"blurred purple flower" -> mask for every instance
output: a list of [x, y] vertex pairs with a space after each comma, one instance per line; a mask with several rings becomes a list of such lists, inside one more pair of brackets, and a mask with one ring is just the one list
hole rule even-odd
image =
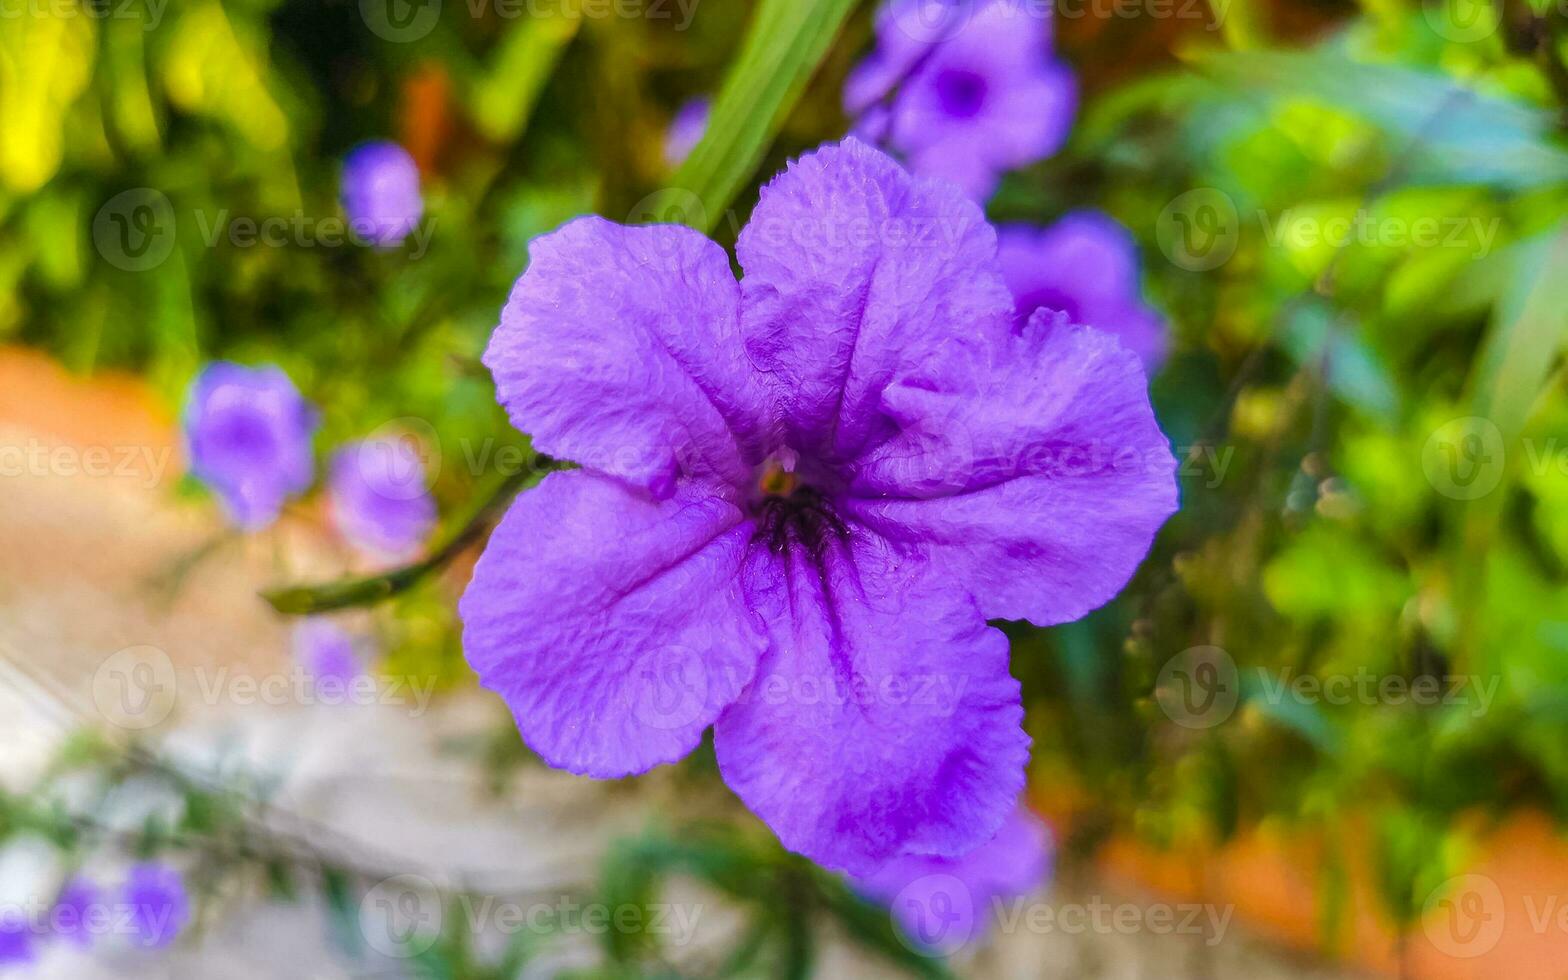
[[194, 379], [188, 395], [183, 425], [191, 473], [217, 494], [232, 522], [244, 530], [258, 530], [276, 520], [286, 499], [309, 488], [314, 470], [311, 441], [318, 424], [317, 412], [304, 400], [284, 371], [272, 366], [253, 368], [229, 362], [213, 362]]
[[915, 173], [951, 179], [979, 202], [990, 196], [1001, 173], [1050, 156], [1065, 143], [1076, 106], [1076, 82], [1070, 70], [1052, 56], [1050, 20], [1039, 5], [1015, 0], [893, 0], [877, 17], [877, 48], [849, 75], [844, 94], [845, 111], [854, 121], [855, 135], [883, 143], [901, 154]]
[[424, 210], [418, 166], [408, 152], [396, 142], [376, 141], [362, 144], [349, 153], [343, 164], [341, 191], [342, 204], [355, 234], [382, 248], [396, 247], [416, 228]]
[[325, 618], [309, 618], [297, 623], [293, 633], [293, 650], [296, 663], [312, 678], [346, 684], [362, 674], [362, 663], [352, 635], [336, 623]]
[[50, 929], [54, 935], [80, 948], [88, 948], [94, 944], [94, 928], [106, 928], [113, 924], [107, 921], [98, 922], [100, 916], [108, 918], [101, 890], [88, 879], [78, 876], [69, 880], [62, 889], [51, 912]]
[[374, 557], [387, 561], [407, 559], [417, 552], [436, 522], [436, 507], [428, 491], [426, 472], [418, 443], [411, 435], [370, 439], [346, 445], [335, 453], [330, 465], [329, 487], [331, 515], [337, 528], [351, 544]]
[[746, 278], [737, 284], [725, 250], [687, 227], [624, 227], [589, 216], [535, 240], [485, 355], [511, 419], [540, 451], [582, 464], [521, 495], [493, 534], [460, 604], [466, 656], [483, 682], [507, 702], [525, 739], [550, 765], [597, 777], [617, 778], [682, 758], [711, 724], [723, 779], [792, 848], [827, 866], [867, 875], [901, 853], [962, 856], [994, 836], [1020, 796], [1028, 747], [1005, 637], [987, 618], [1022, 618], [1044, 625], [1074, 620], [1116, 595], [1176, 506], [1175, 462], [1149, 406], [1142, 366], [1110, 336], [1042, 315], [1015, 331], [1012, 300], [995, 264], [995, 234], [975, 204], [947, 182], [914, 179], [885, 155], [853, 139], [804, 156], [766, 187], [736, 247]]
[[0, 972], [4, 972], [10, 967], [31, 964], [36, 960], [35, 938], [34, 931], [26, 916], [17, 910], [0, 912]]
[[1023, 805], [1014, 810], [993, 839], [958, 859], [911, 855], [895, 859], [870, 876], [851, 879], [858, 891], [888, 906], [903, 935], [922, 948], [949, 954], [984, 933], [993, 901], [1023, 898], [1040, 887], [1052, 873], [1053, 843], [1048, 828]]
[[666, 161], [672, 169], [681, 165], [706, 132], [713, 102], [705, 96], [689, 100], [678, 110], [671, 123], [665, 139], [664, 152]]
[[1064, 312], [1070, 320], [1116, 335], [1123, 345], [1138, 354], [1151, 375], [1160, 366], [1167, 349], [1167, 326], [1163, 318], [1141, 300], [1138, 251], [1132, 236], [1120, 224], [1098, 211], [1070, 212], [1053, 225], [1043, 229], [1018, 225], [998, 228], [998, 258], [1002, 274], [1016, 301], [1016, 322], [1021, 326], [1037, 308]]
[[188, 923], [190, 916], [189, 900], [180, 873], [165, 864], [150, 862], [133, 866], [129, 873], [121, 895], [121, 904], [129, 912], [134, 944], [148, 948], [161, 949], [171, 944]]

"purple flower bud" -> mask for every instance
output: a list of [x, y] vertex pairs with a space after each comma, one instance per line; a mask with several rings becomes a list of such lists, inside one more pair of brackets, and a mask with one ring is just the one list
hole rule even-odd
[[671, 123], [666, 136], [664, 151], [666, 161], [672, 169], [681, 165], [706, 132], [711, 112], [712, 100], [704, 96], [687, 101], [677, 112]]
[[342, 203], [354, 233], [381, 248], [397, 247], [414, 230], [423, 214], [424, 204], [420, 189], [420, 175], [415, 161], [399, 144], [388, 141], [377, 141], [359, 145], [344, 160], [341, 190]]
[[436, 507], [427, 490], [427, 476], [417, 442], [411, 436], [372, 439], [346, 445], [334, 454], [329, 471], [331, 514], [337, 528], [352, 545], [380, 560], [402, 560], [416, 553], [436, 522]]
[[319, 418], [283, 371], [273, 366], [252, 368], [229, 362], [215, 362], [204, 368], [191, 385], [184, 416], [184, 430], [192, 475], [215, 491], [233, 523], [245, 530], [257, 530], [274, 522], [286, 499], [309, 488], [315, 468], [310, 445]]
[[1055, 850], [1049, 829], [1024, 807], [1018, 807], [991, 841], [958, 858], [907, 855], [894, 860], [872, 875], [851, 879], [858, 890], [875, 900], [886, 904], [905, 939], [923, 949], [949, 954], [983, 935], [988, 925], [985, 917], [996, 899], [1022, 898], [1040, 887], [1050, 877]]
[[0, 913], [0, 971], [4, 971], [7, 967], [33, 963], [36, 959], [35, 939], [34, 932], [24, 916], [18, 911]]
[[104, 928], [108, 923], [97, 923], [97, 917], [105, 914], [102, 894], [100, 889], [88, 879], [78, 876], [68, 881], [62, 889], [50, 914], [50, 930], [53, 935], [79, 948], [89, 948], [94, 942], [94, 928]]
[[129, 910], [134, 944], [151, 949], [161, 949], [171, 944], [189, 922], [190, 914], [189, 900], [180, 873], [165, 864], [150, 862], [132, 867], [122, 892], [121, 902]]
[[361, 659], [356, 651], [353, 637], [333, 621], [320, 618], [302, 620], [295, 628], [293, 636], [294, 660], [315, 680], [328, 680], [345, 684], [360, 676], [362, 669]]

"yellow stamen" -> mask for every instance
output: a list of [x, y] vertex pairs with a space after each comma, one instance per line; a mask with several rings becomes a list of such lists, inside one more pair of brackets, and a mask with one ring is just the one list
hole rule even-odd
[[787, 496], [795, 489], [797, 480], [794, 474], [777, 465], [770, 465], [764, 472], [759, 481], [759, 486], [763, 493], [772, 496]]

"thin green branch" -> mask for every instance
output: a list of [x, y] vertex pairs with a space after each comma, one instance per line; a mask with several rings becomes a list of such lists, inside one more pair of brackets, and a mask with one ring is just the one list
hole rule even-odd
[[550, 467], [542, 458], [536, 465], [506, 476], [483, 500], [469, 520], [445, 543], [424, 559], [379, 575], [345, 579], [334, 582], [276, 588], [260, 593], [277, 612], [287, 615], [309, 615], [379, 603], [403, 593], [446, 565], [485, 535], [514, 497], [533, 477]]

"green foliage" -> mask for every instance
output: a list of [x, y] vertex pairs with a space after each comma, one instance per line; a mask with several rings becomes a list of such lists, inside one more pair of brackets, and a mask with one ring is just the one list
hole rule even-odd
[[[1045, 224], [1072, 208], [1101, 207], [1126, 225], [1141, 245], [1144, 292], [1170, 319], [1174, 354], [1151, 384], [1160, 423], [1185, 456], [1181, 508], [1124, 594], [1083, 621], [1047, 630], [1007, 623], [1040, 771], [1089, 799], [1074, 856], [1116, 832], [1162, 841], [1224, 840], [1262, 819], [1305, 826], [1329, 840], [1317, 910], [1328, 948], [1346, 942], [1347, 822], [1362, 817], [1374, 831], [1377, 891], [1389, 921], [1409, 928], [1433, 887], [1464, 862], [1460, 817], [1529, 805], [1568, 818], [1568, 399], [1562, 360], [1568, 320], [1568, 151], [1560, 54], [1540, 18], [1467, 40], [1443, 36], [1443, 16], [1465, 23], [1477, 0], [1439, 4], [1366, 3], [1310, 37], [1275, 37], [1269, 4], [1236, 5], [1223, 30], [1143, 64], [1063, 24], [1058, 43], [1085, 80], [1081, 119], [1061, 156], [1009, 176], [987, 210], [995, 220]], [[0, 340], [42, 346], [80, 373], [128, 368], [149, 379], [172, 410], [198, 364], [215, 357], [278, 362], [324, 410], [321, 452], [393, 420], [416, 423], [439, 451], [443, 547], [418, 565], [348, 582], [284, 584], [267, 598], [292, 615], [382, 602], [397, 669], [464, 682], [447, 569], [487, 528], [509, 495], [549, 466], [507, 422], [478, 358], [533, 237], [589, 210], [620, 220], [683, 220], [728, 241], [762, 181], [792, 152], [843, 135], [838, 95], [846, 69], [865, 52], [869, 4], [832, 0], [707, 4], [689, 30], [650, 18], [592, 18], [571, 6], [507, 18], [496, 5], [449, 4], [421, 38], [396, 41], [368, 28], [355, 4], [194, 0], [99, 19], [32, 5], [0, 34]], [[717, 975], [804, 975], [826, 924], [918, 975], [942, 975], [941, 963], [908, 953], [885, 914], [746, 826], [654, 830], [617, 848], [594, 886], [606, 901], [649, 902], [675, 880], [719, 892], [748, 914]], [[257, 826], [233, 793], [174, 781], [98, 739], [70, 743], [51, 776], [93, 770], [109, 785], [134, 777], [180, 794], [179, 818], [136, 828], [125, 849], [207, 848], [241, 862], [274, 896], [321, 892], [346, 952], [356, 950], [363, 877], [354, 868], [302, 867], [291, 852], [249, 852]], [[409, 144], [423, 166], [428, 214], [417, 239], [395, 251], [324, 243], [311, 233], [338, 216], [338, 161], [359, 140], [392, 137]], [[1217, 725], [1194, 727], [1160, 699], [1165, 668], [1197, 646], [1219, 646], [1235, 665], [1235, 706]], [[127, 269], [99, 218], [119, 194], [160, 194], [173, 217], [166, 257]], [[499, 953], [447, 935], [414, 963], [427, 977], [513, 977], [550, 938], [528, 935]], [[0, 795], [0, 836], [37, 833], [74, 852], [102, 836], [48, 797]], [[665, 953], [647, 933], [608, 933], [591, 976], [671, 975]], [[1172, 213], [1196, 190], [1221, 219], [1214, 262], [1197, 267], [1172, 247]], [[663, 128], [684, 98], [717, 94], [709, 134], [675, 173], [661, 159]], [[476, 748], [498, 784], [529, 757], [510, 728]], [[250, 245], [232, 234], [238, 219], [277, 222], [278, 241]], [[1438, 684], [1436, 704], [1389, 696], [1389, 685]], [[698, 753], [681, 778], [715, 780], [711, 754]]]

